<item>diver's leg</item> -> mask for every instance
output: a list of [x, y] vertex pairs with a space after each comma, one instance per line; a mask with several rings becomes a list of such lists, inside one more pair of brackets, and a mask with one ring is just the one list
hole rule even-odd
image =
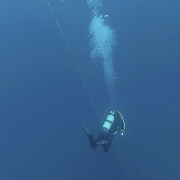
[[112, 134], [110, 134], [106, 137], [107, 139], [105, 140], [109, 143], [104, 144], [103, 147], [104, 152], [108, 153], [106, 152], [108, 152], [112, 142], [113, 137]]
[[104, 144], [103, 147], [104, 152], [107, 153], [108, 152], [111, 145], [112, 141], [108, 141], [108, 143]]
[[93, 138], [89, 140], [91, 148], [94, 149], [98, 146], [97, 145], [94, 139]]
[[81, 124], [89, 140], [91, 148], [93, 149], [97, 146], [95, 140], [93, 139], [93, 135], [91, 133], [85, 126]]

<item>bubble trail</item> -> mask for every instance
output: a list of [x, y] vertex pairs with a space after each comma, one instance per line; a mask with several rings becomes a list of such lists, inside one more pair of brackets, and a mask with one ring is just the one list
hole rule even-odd
[[94, 61], [95, 60], [100, 59], [104, 68], [104, 75], [106, 83], [108, 87], [108, 92], [110, 96], [113, 96], [115, 79], [115, 75], [113, 67], [112, 59], [112, 55], [113, 47], [115, 43], [115, 35], [114, 30], [105, 23], [106, 19], [109, 16], [105, 15], [105, 16], [100, 15], [101, 8], [103, 7], [102, 1], [98, 0], [87, 0], [87, 2], [90, 8], [92, 8], [93, 17], [92, 19], [89, 27], [89, 31], [92, 37], [90, 42], [92, 49], [91, 55]]

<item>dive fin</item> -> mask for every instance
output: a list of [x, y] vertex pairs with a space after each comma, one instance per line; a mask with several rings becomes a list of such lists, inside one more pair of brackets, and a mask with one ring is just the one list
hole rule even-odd
[[81, 125], [83, 128], [85, 132], [89, 139], [90, 140], [91, 140], [93, 136], [89, 130], [83, 125], [81, 123]]

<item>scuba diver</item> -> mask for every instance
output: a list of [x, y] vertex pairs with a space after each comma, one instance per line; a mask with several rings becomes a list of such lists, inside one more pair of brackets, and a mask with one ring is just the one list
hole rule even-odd
[[104, 122], [100, 132], [97, 138], [95, 139], [93, 139], [93, 135], [91, 133], [85, 126], [81, 124], [89, 140], [91, 148], [94, 149], [98, 146], [102, 146], [104, 151], [105, 152], [107, 153], [111, 145], [113, 137], [120, 132], [122, 136], [125, 129], [125, 123], [124, 119], [122, 115], [119, 111], [111, 111], [107, 117], [106, 118]]

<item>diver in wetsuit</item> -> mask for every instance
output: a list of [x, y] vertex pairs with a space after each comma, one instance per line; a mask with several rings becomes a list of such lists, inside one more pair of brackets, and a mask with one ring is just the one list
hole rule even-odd
[[98, 146], [102, 146], [104, 151], [105, 152], [107, 153], [109, 149], [112, 142], [113, 137], [117, 134], [121, 132], [122, 136], [125, 129], [125, 122], [123, 117], [121, 113], [117, 111], [111, 111], [104, 122], [100, 132], [97, 138], [95, 139], [93, 139], [93, 136], [89, 130], [83, 125], [82, 125], [89, 140], [91, 148], [94, 149]]

